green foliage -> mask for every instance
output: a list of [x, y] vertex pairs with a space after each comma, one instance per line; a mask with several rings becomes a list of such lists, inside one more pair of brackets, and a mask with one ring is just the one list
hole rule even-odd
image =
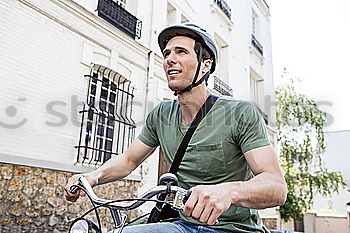
[[286, 203], [280, 207], [280, 213], [283, 220], [287, 221], [293, 219], [297, 220], [312, 207], [315, 194], [319, 193], [324, 196], [330, 196], [333, 192], [338, 192], [340, 187], [345, 185], [341, 174], [332, 172], [328, 172], [323, 163], [321, 155], [326, 149], [326, 145], [324, 139], [324, 127], [326, 120], [326, 115], [318, 109], [316, 103], [308, 97], [297, 92], [293, 84], [293, 80], [290, 78], [290, 84], [280, 85], [276, 90], [277, 110], [276, 108], [277, 136], [281, 165], [285, 172], [285, 177], [289, 192]]

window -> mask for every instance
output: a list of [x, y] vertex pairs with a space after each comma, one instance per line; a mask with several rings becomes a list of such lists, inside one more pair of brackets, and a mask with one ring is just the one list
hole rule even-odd
[[84, 103], [84, 108], [81, 112], [82, 116], [82, 121], [78, 150], [77, 162], [86, 165], [100, 165], [109, 159], [113, 155], [121, 154], [131, 143], [135, 135], [135, 122], [131, 119], [132, 113], [133, 89], [130, 82], [118, 73], [100, 65], [94, 65], [91, 70], [89, 77], [89, 88], [86, 103]]
[[167, 5], [167, 13], [166, 24], [169, 25], [175, 24], [177, 23], [176, 8], [173, 6], [168, 2]]
[[257, 33], [258, 28], [256, 27], [258, 27], [257, 23], [258, 19], [258, 15], [253, 11], [252, 12], [252, 33], [253, 35], [257, 35], [258, 31]]
[[258, 97], [259, 95], [259, 83], [255, 78], [251, 76], [250, 79], [250, 86], [251, 100], [257, 103], [259, 99]]
[[268, 125], [269, 120], [269, 116], [264, 112], [262, 108], [264, 104], [263, 100], [264, 96], [264, 81], [262, 77], [260, 76], [251, 68], [250, 71], [250, 98], [255, 104], [257, 108], [261, 114], [266, 124]]
[[254, 12], [256, 11], [252, 11], [252, 29], [251, 40], [251, 44], [258, 52], [260, 56], [263, 56], [263, 47], [260, 43], [258, 39], [259, 39], [260, 35], [259, 26], [259, 20], [258, 15]]
[[302, 217], [300, 220], [295, 220], [294, 223], [294, 231], [299, 232], [304, 232], [304, 222]]
[[218, 77], [223, 81], [227, 83], [228, 83], [229, 79], [229, 63], [230, 65], [229, 57], [230, 59], [229, 52], [229, 46], [219, 35], [215, 34], [214, 37], [218, 47], [218, 60], [216, 69], [215, 73], [217, 77]]
[[256, 104], [261, 105], [261, 99], [263, 96], [264, 95], [263, 90], [263, 80], [252, 68], [250, 71], [250, 94], [251, 100], [255, 102]]
[[185, 16], [180, 9], [178, 9], [173, 5], [171, 3], [167, 2], [167, 9], [166, 20], [166, 24], [167, 26], [177, 24], [183, 23], [187, 23], [190, 22], [188, 18], [188, 17]]

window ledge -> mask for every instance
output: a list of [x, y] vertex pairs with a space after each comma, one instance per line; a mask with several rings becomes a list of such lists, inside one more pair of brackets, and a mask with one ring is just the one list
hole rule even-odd
[[230, 32], [231, 31], [232, 31], [234, 24], [232, 20], [228, 18], [228, 17], [214, 2], [210, 4], [211, 10], [214, 13], [216, 13], [221, 16], [227, 25]]
[[250, 45], [249, 48], [249, 50], [251, 54], [255, 54], [260, 61], [260, 64], [263, 65], [264, 63], [265, 57], [262, 55], [261, 54], [254, 46]]

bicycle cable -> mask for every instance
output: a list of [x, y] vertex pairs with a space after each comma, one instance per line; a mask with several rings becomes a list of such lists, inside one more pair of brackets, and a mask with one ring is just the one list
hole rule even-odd
[[[95, 209], [96, 205], [95, 203], [88, 193], [84, 186], [82, 186], [78, 184], [76, 184], [76, 186], [85, 192], [85, 193], [88, 197], [94, 207], [93, 210], [95, 210], [95, 213], [97, 220], [99, 229], [101, 232], [102, 226], [100, 220], [99, 214], [96, 207], [96, 209]], [[91, 211], [87, 213], [86, 213], [81, 216], [81, 218], [84, 218], [87, 214], [91, 212]]]
[[[80, 218], [84, 218], [87, 215], [93, 211], [95, 211], [96, 219], [97, 217], [98, 226], [101, 231], [102, 227], [98, 211], [96, 210], [101, 207], [105, 207], [112, 203], [120, 202], [133, 201], [141, 201], [146, 202], [150, 201], [158, 203], [166, 204], [170, 204], [166, 201], [163, 201], [155, 199], [141, 198], [132, 198], [115, 200], [109, 201], [102, 204], [96, 204], [88, 193], [84, 186], [77, 184], [74, 185], [77, 187], [86, 193], [86, 194], [94, 207], [85, 212]], [[147, 214], [144, 215], [134, 220], [135, 221], [140, 218], [146, 216]], [[126, 209], [127, 211], [127, 207], [123, 207]], [[129, 222], [127, 225], [130, 224]]]
[[122, 199], [110, 201], [102, 204], [100, 204], [92, 208], [86, 212], [81, 216], [82, 218], [84, 217], [91, 212], [101, 207], [103, 207], [112, 203], [128, 201], [150, 201], [165, 204], [170, 204], [166, 201], [163, 201], [151, 199], [141, 198], [132, 198], [128, 199]]

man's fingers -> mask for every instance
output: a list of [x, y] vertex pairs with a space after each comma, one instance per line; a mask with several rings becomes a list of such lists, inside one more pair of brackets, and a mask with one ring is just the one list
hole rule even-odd
[[211, 214], [208, 219], [207, 224], [210, 225], [214, 225], [216, 222], [218, 218], [223, 212], [221, 209], [214, 208], [211, 212]]
[[76, 202], [76, 201], [80, 196], [84, 196], [86, 194], [80, 190], [78, 190], [74, 193], [71, 193], [70, 191], [70, 187], [68, 184], [65, 188], [65, 196], [66, 200], [72, 202]]
[[219, 216], [231, 206], [231, 202], [228, 196], [227, 198], [227, 190], [221, 188], [221, 185], [200, 185], [191, 189], [192, 193], [190, 197], [186, 203], [184, 209], [184, 213], [186, 217], [192, 217], [199, 220], [201, 222], [211, 225], [215, 224]]
[[66, 200], [72, 202], [76, 202], [77, 200], [77, 198], [66, 198]]
[[202, 212], [199, 219], [200, 222], [205, 223], [207, 222], [210, 215], [211, 215], [212, 209], [210, 207], [206, 206]]
[[191, 204], [193, 203], [188, 201], [190, 200], [188, 200], [185, 205], [183, 211], [183, 212], [186, 217], [190, 217], [192, 213], [193, 207], [194, 209], [195, 204]]
[[196, 219], [199, 219], [200, 218], [205, 206], [204, 207], [204, 203], [202, 202], [197, 202], [194, 208], [193, 208], [191, 216]]
[[69, 196], [65, 195], [67, 196], [65, 197], [67, 201], [73, 202], [77, 202], [76, 201], [78, 198], [74, 196]]
[[72, 186], [78, 179], [81, 175], [79, 174], [77, 175], [75, 175], [69, 178], [65, 187], [64, 188], [65, 192], [65, 196], [66, 200], [73, 202], [74, 202], [80, 197], [78, 196], [82, 196], [82, 193], [85, 193], [80, 191], [82, 190], [77, 190], [76, 193], [72, 193], [71, 194], [70, 189]]
[[196, 194], [192, 192], [192, 193], [189, 198], [186, 202], [184, 208], [183, 207], [183, 212], [186, 217], [190, 217], [192, 214], [192, 212], [197, 202], [197, 196]]
[[65, 190], [65, 197], [67, 201], [75, 202], [78, 197], [78, 196], [77, 194], [79, 193], [74, 194], [71, 194], [69, 191]]

